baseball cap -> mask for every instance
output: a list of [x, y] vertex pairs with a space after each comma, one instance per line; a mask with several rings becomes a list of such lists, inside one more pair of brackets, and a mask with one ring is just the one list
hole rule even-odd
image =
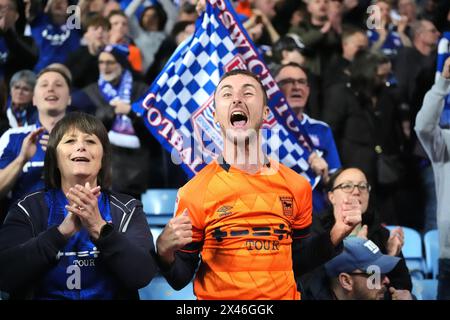
[[297, 50], [303, 55], [307, 56], [311, 56], [313, 53], [310, 48], [306, 47], [306, 46], [303, 41], [297, 34], [289, 33], [279, 39], [273, 46], [273, 51], [275, 52], [279, 52], [280, 55], [283, 50], [291, 51], [296, 50]]
[[335, 277], [344, 272], [349, 273], [357, 269], [365, 271], [371, 266], [378, 266], [382, 274], [389, 273], [397, 264], [400, 260], [400, 258], [383, 254], [375, 243], [371, 241], [356, 237], [351, 237], [344, 240], [344, 247], [343, 252], [325, 264], [325, 268], [328, 276]]

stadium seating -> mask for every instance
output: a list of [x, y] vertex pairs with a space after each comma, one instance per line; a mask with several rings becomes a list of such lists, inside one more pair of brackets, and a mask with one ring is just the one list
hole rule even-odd
[[415, 295], [418, 300], [436, 300], [437, 298], [437, 293], [438, 281], [435, 279], [423, 279], [421, 280], [413, 279], [413, 287], [412, 294]]
[[[174, 210], [176, 197], [178, 189], [149, 189], [142, 195], [141, 199], [150, 228], [155, 246], [156, 246], [156, 240], [163, 230], [167, 222], [172, 218]], [[158, 274], [151, 282], [149, 285], [139, 290], [140, 300], [195, 300], [196, 298], [193, 292], [193, 282], [191, 281], [186, 287], [179, 291], [173, 290], [162, 275]]]
[[437, 230], [429, 230], [424, 236], [424, 242], [426, 258], [427, 271], [431, 274], [433, 279], [437, 279], [438, 271], [439, 248], [439, 239]]
[[141, 200], [143, 204], [143, 209], [146, 214], [148, 222], [150, 226], [164, 226], [170, 219], [173, 216], [176, 197], [177, 193], [177, 189], [149, 189], [142, 195]]
[[[422, 238], [419, 232], [411, 228], [406, 227], [402, 227], [404, 232], [404, 245], [402, 251], [404, 257], [412, 278], [419, 279], [424, 279], [427, 272], [426, 264], [425, 263], [422, 248]], [[387, 226], [385, 227], [391, 231], [398, 226]]]
[[193, 282], [191, 281], [186, 287], [179, 291], [172, 289], [165, 279], [165, 278], [158, 274], [151, 282], [148, 286], [144, 288], [139, 290], [139, 295], [141, 300], [195, 300], [196, 298], [193, 292]]

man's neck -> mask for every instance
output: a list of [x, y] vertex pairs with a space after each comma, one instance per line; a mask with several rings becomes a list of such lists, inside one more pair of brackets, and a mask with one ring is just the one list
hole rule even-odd
[[349, 300], [349, 297], [346, 296], [343, 291], [339, 288], [333, 287], [332, 285], [331, 289], [331, 293], [333, 294], [335, 300]]
[[321, 27], [326, 23], [327, 19], [326, 15], [325, 17], [323, 17], [311, 16], [311, 24], [314, 26]]
[[66, 23], [67, 17], [67, 15], [57, 15], [53, 14], [52, 13], [51, 18], [52, 21], [55, 25], [60, 26]]
[[42, 126], [43, 127], [50, 133], [58, 121], [62, 119], [65, 115], [65, 113], [63, 112], [58, 114], [52, 115], [40, 113], [39, 116], [39, 121]]
[[343, 50], [342, 58], [347, 61], [350, 62], [352, 62], [354, 57], [354, 55], [352, 55], [344, 51]]
[[415, 41], [417, 42], [414, 42], [414, 47], [424, 56], [429, 56], [433, 50], [432, 47], [426, 44], [419, 41]]
[[224, 137], [225, 145], [224, 143], [223, 157], [226, 163], [242, 171], [252, 174], [259, 172], [264, 165], [264, 162], [266, 158], [263, 153], [260, 141], [261, 141], [261, 137], [257, 137], [259, 141], [255, 141], [248, 143], [242, 146], [238, 146], [230, 142]]

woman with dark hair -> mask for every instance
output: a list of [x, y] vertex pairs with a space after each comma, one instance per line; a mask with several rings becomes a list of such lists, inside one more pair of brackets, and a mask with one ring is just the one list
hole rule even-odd
[[81, 113], [70, 113], [56, 124], [50, 135], [46, 151], [44, 168], [45, 189], [28, 195], [11, 207], [0, 234], [0, 290], [10, 293], [12, 298], [45, 299], [138, 299], [138, 289], [147, 285], [158, 270], [152, 255], [154, 250], [152, 238], [140, 201], [128, 196], [109, 191], [111, 176], [111, 150], [107, 132], [101, 121], [90, 115]]
[[[320, 234], [330, 231], [336, 220], [341, 219], [343, 211], [349, 206], [356, 202], [360, 204], [362, 213], [362, 221], [354, 228], [348, 237], [356, 236], [373, 241], [380, 249], [383, 254], [400, 257], [401, 259], [394, 269], [387, 275], [390, 281], [390, 285], [396, 289], [407, 290], [412, 291], [412, 284], [410, 275], [401, 251], [404, 241], [404, 236], [402, 228], [396, 228], [391, 232], [381, 225], [379, 217], [373, 206], [373, 200], [370, 201], [371, 186], [362, 170], [355, 168], [341, 168], [332, 175], [329, 182], [329, 187], [328, 198], [331, 205], [329, 210], [320, 215], [313, 216], [312, 231], [313, 234]], [[317, 269], [316, 271], [301, 278], [303, 290], [307, 297], [315, 297], [315, 299], [320, 299], [321, 286], [320, 275], [323, 270]]]
[[[398, 215], [404, 208], [397, 203], [399, 187], [402, 182], [401, 160], [400, 155], [405, 138], [402, 132], [399, 105], [392, 90], [389, 86], [388, 80], [391, 73], [391, 64], [388, 58], [381, 54], [367, 51], [360, 51], [355, 57], [349, 68], [350, 72], [350, 82], [333, 85], [327, 92], [322, 113], [322, 120], [332, 128], [335, 139], [343, 166], [356, 167], [362, 170], [366, 175], [374, 190], [377, 200], [384, 207], [382, 221], [389, 224], [398, 224]], [[386, 176], [380, 165], [380, 157], [392, 158], [394, 175]]]

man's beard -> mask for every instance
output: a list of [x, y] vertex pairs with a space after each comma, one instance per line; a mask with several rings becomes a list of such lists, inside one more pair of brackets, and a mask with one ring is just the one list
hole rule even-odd
[[113, 84], [115, 84], [119, 82], [121, 78], [122, 72], [122, 71], [120, 72], [115, 72], [107, 74], [104, 74], [102, 75], [104, 80]]

